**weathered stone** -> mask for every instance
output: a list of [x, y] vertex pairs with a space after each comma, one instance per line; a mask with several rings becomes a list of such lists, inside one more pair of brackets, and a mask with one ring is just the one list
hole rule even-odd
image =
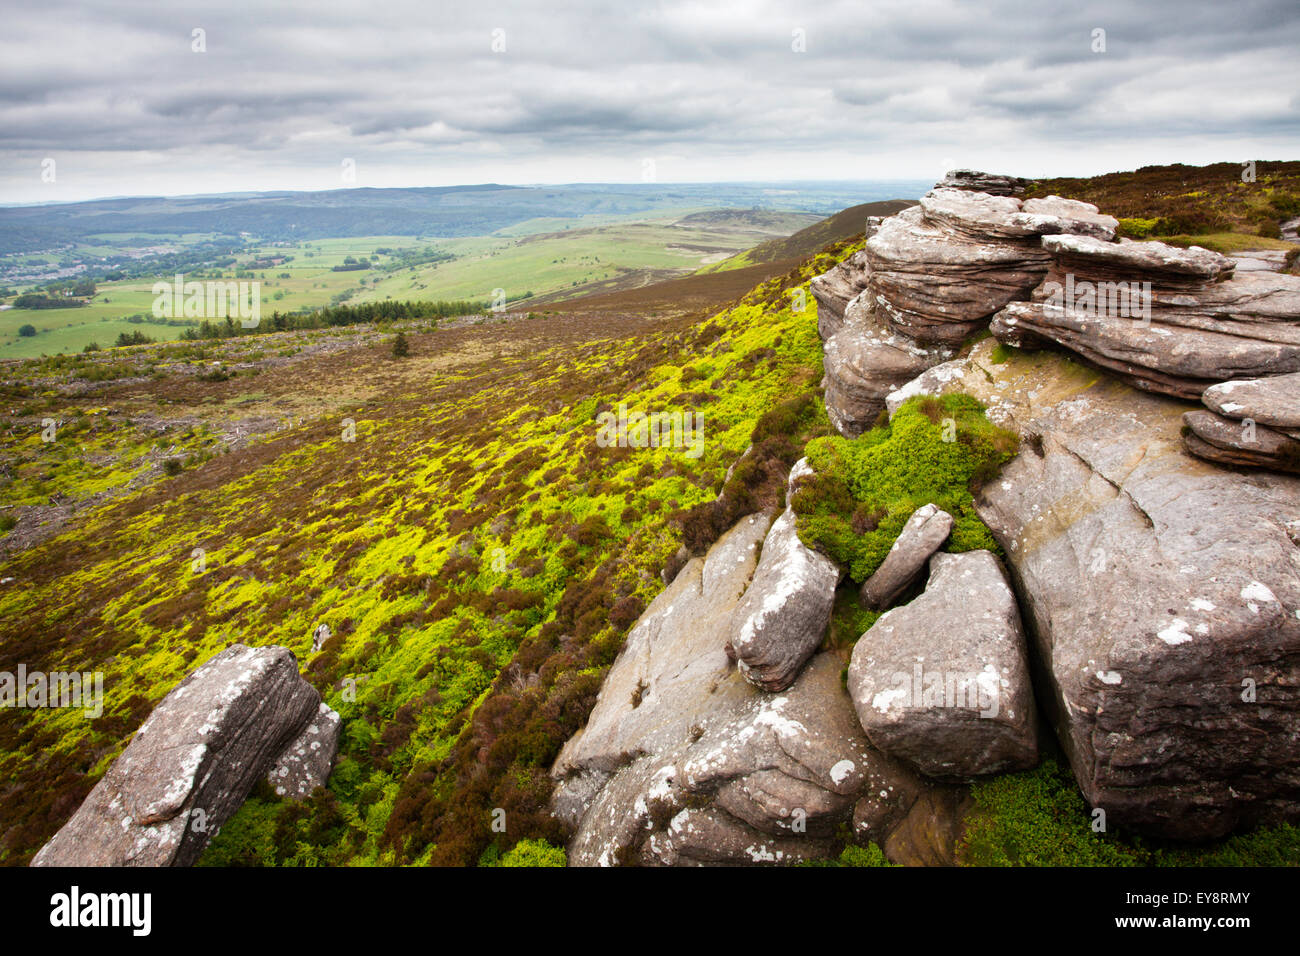
[[1186, 412], [1182, 418], [1187, 429], [1183, 436], [1185, 448], [1196, 456], [1207, 460], [1231, 465], [1262, 468], [1300, 474], [1300, 441], [1267, 426], [1224, 417], [1203, 409]]
[[956, 169], [948, 172], [937, 187], [968, 190], [988, 193], [994, 195], [1022, 195], [1029, 182], [1023, 178], [966, 169]]
[[1042, 248], [1052, 256], [1062, 272], [1070, 272], [1099, 281], [1147, 280], [1164, 284], [1190, 283], [1197, 286], [1231, 276], [1236, 266], [1231, 258], [1197, 246], [1182, 248], [1155, 241], [1136, 241], [1128, 239], [1112, 242], [1086, 235], [1046, 235], [1042, 240]]
[[239, 807], [255, 783], [319, 710], [320, 696], [299, 674], [294, 655], [283, 647], [251, 648], [234, 644], [188, 675], [158, 705], [72, 817], [33, 859], [34, 866], [181, 866], [193, 863], [210, 838]]
[[1235, 419], [1249, 419], [1260, 424], [1288, 429], [1300, 428], [1300, 372], [1259, 379], [1228, 381], [1207, 388], [1202, 395], [1202, 400], [1207, 407], [1218, 414]]
[[328, 780], [337, 754], [341, 722], [340, 715], [322, 701], [315, 717], [309, 720], [298, 736], [276, 759], [267, 776], [268, 782], [279, 796], [300, 800], [310, 795], [317, 787], [324, 786]]
[[1186, 404], [1132, 389], [1050, 353], [1018, 354], [999, 364], [990, 361], [991, 342], [972, 350], [970, 374], [953, 386], [984, 400], [1001, 424], [1018, 430], [1025, 442], [1020, 455], [976, 496], [977, 509], [1004, 551], [1053, 696], [1037, 701], [1050, 715], [1089, 805], [1104, 809], [1111, 825], [1132, 826], [1169, 837], [1208, 839], [1240, 826], [1300, 818], [1300, 646], [1300, 549], [1287, 527], [1300, 513], [1300, 478], [1264, 472], [1242, 474], [1185, 455], [1179, 435]]
[[849, 821], [854, 805], [866, 791], [896, 790], [904, 796], [876, 820], [883, 836], [925, 786], [913, 772], [869, 748], [840, 681], [840, 659], [828, 652], [813, 657], [786, 691], [774, 696], [751, 686], [729, 662], [723, 648], [731, 618], [756, 567], [756, 553], [769, 523], [763, 516], [751, 516], [724, 535], [703, 559], [694, 558], [639, 619], [608, 675], [586, 727], [566, 743], [551, 772], [557, 780], [552, 811], [576, 830], [568, 851], [573, 865], [786, 863], [827, 854], [836, 827]]
[[847, 321], [842, 329], [826, 341], [824, 348], [825, 402], [831, 422], [842, 435], [854, 437], [871, 427], [884, 409], [886, 396], [927, 369], [951, 358], [953, 353], [950, 349], [922, 347], [908, 337], [892, 332], [869, 311], [864, 292], [846, 310]]
[[915, 582], [933, 555], [949, 537], [953, 523], [953, 517], [933, 504], [927, 504], [914, 512], [909, 518], [882, 564], [862, 585], [860, 595], [861, 603], [869, 609], [882, 609], [890, 606], [900, 594]]
[[813, 277], [809, 284], [810, 290], [818, 304], [818, 330], [823, 343], [843, 327], [846, 307], [866, 286], [868, 269], [864, 252], [858, 251], [822, 275]]
[[1051, 259], [1035, 239], [1010, 241], [994, 237], [983, 241], [964, 237], [941, 224], [926, 218], [924, 207], [916, 206], [888, 219], [864, 247], [870, 271], [865, 296], [891, 329], [925, 344], [955, 345], [961, 343], [1008, 302], [1026, 298], [1046, 272]]
[[927, 775], [944, 780], [1030, 768], [1037, 763], [1036, 713], [1030, 684], [1024, 636], [1015, 599], [996, 556], [985, 550], [957, 554], [935, 553], [926, 590], [912, 602], [883, 614], [855, 644], [848, 674], [848, 688], [864, 730], [873, 746], [914, 766]]
[[1022, 201], [1011, 197], [941, 188], [936, 188], [922, 198], [919, 203], [926, 221], [946, 228], [956, 236], [977, 241], [1034, 239], [1051, 234], [1073, 234], [1091, 236], [1108, 242], [1114, 240], [1119, 220], [1102, 214], [1092, 204], [1055, 197]]
[[746, 679], [766, 691], [780, 691], [788, 687], [825, 636], [841, 571], [832, 560], [806, 547], [798, 537], [794, 512], [788, 507], [768, 531], [753, 580], [730, 619], [728, 648]]
[[[1208, 387], [1230, 378], [1261, 377], [1300, 371], [1300, 278], [1268, 273], [1250, 273], [1232, 279], [1205, 284], [1203, 275], [1178, 286], [1153, 282], [1145, 314], [1132, 298], [1133, 284], [1148, 281], [1141, 273], [1111, 272], [1071, 277], [1064, 264], [1054, 264], [1043, 284], [1033, 292], [1033, 301], [1011, 303], [994, 317], [989, 328], [1004, 343], [1032, 349], [1057, 344], [1139, 388], [1194, 400]], [[1105, 294], [1106, 302], [1079, 303], [1064, 290], [1078, 290], [1083, 282]], [[1175, 260], [1206, 272], [1212, 265], [1200, 259]]]

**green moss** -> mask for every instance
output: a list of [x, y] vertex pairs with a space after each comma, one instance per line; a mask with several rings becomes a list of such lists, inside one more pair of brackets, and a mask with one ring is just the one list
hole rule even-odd
[[567, 867], [567, 858], [564, 849], [553, 846], [544, 840], [524, 839], [500, 857], [500, 861], [496, 865], [503, 867]]
[[919, 396], [906, 402], [889, 422], [851, 440], [836, 436], [814, 439], [804, 450], [816, 474], [800, 484], [792, 499], [801, 539], [847, 568], [853, 581], [864, 581], [880, 564], [914, 510], [931, 502], [954, 516], [954, 525], [949, 550], [998, 549], [991, 535], [974, 511], [972, 491], [991, 478], [1016, 451], [1016, 436], [989, 423], [979, 402], [966, 395], [954, 394], [941, 397]]
[[993, 364], [1004, 364], [1019, 350], [1004, 343], [1000, 343], [991, 350], [989, 361]]

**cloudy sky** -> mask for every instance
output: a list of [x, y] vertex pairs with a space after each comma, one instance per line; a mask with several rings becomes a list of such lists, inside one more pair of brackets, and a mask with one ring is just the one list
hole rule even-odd
[[814, 3], [737, 0], [443, 2], [304, 0], [192, 2], [0, 0], [0, 202], [58, 201], [117, 195], [501, 182], [641, 181], [650, 170], [659, 181], [936, 178], [950, 166], [969, 166], [1023, 174], [1090, 174], [1151, 163], [1300, 159], [1300, 5], [1293, 0], [1024, 1], [818, 0]]

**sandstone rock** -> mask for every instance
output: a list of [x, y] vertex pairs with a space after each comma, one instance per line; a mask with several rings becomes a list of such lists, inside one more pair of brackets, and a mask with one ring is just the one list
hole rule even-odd
[[827, 340], [824, 347], [825, 401], [831, 422], [841, 434], [854, 438], [871, 427], [884, 409], [886, 396], [931, 367], [950, 359], [954, 353], [950, 349], [922, 347], [905, 336], [892, 332], [870, 312], [863, 293], [847, 308], [844, 328]]
[[299, 735], [276, 759], [267, 775], [268, 782], [280, 796], [295, 799], [305, 798], [328, 781], [337, 754], [341, 723], [340, 715], [322, 701], [315, 717], [307, 722]]
[[883, 614], [854, 647], [848, 675], [848, 688], [868, 740], [881, 751], [908, 762], [927, 775], [947, 780], [1029, 768], [1037, 763], [1036, 716], [1023, 633], [1015, 599], [996, 556], [984, 550], [958, 554], [935, 553], [925, 592], [910, 603]]
[[1050, 258], [1036, 239], [1009, 241], [996, 237], [981, 241], [963, 236], [926, 217], [924, 208], [918, 205], [888, 219], [865, 247], [870, 272], [866, 294], [871, 304], [891, 329], [925, 344], [958, 345], [1008, 302], [1026, 298], [1046, 273]]
[[1300, 478], [1262, 472], [1242, 475], [1184, 454], [1179, 435], [1186, 404], [1131, 389], [1049, 353], [1021, 354], [995, 365], [987, 341], [971, 352], [972, 370], [958, 386], [986, 402], [1003, 425], [1016, 428], [1026, 442], [1019, 456], [976, 496], [976, 506], [1005, 553], [1052, 694], [1038, 700], [1055, 725], [1087, 801], [1105, 810], [1112, 825], [1132, 826], [1173, 838], [1209, 838], [1255, 823], [1300, 819], [1300, 647], [1300, 549], [1287, 527], [1300, 513]]
[[1229, 465], [1263, 468], [1300, 474], [1300, 441], [1269, 427], [1227, 418], [1202, 409], [1185, 413], [1183, 419], [1188, 430], [1183, 434], [1184, 445], [1188, 451], [1200, 458]]
[[35, 866], [181, 866], [193, 863], [213, 833], [238, 809], [258, 778], [300, 733], [321, 705], [319, 693], [300, 677], [294, 655], [283, 647], [251, 648], [234, 644], [188, 675], [159, 704], [73, 816], [32, 860]]
[[1084, 235], [1108, 242], [1114, 241], [1119, 220], [1100, 213], [1095, 205], [1054, 196], [1022, 202], [1012, 197], [942, 188], [936, 188], [919, 200], [925, 221], [945, 227], [957, 236], [979, 241], [1032, 239], [1051, 234], [1071, 234]]
[[568, 856], [573, 865], [611, 865], [627, 861], [653, 865], [787, 863], [828, 853], [836, 826], [849, 821], [854, 806], [867, 791], [899, 794], [875, 818], [882, 837], [926, 786], [913, 772], [870, 749], [840, 682], [840, 660], [828, 652], [814, 656], [787, 690], [777, 696], [755, 689], [730, 664], [723, 649], [731, 618], [757, 566], [756, 555], [769, 521], [758, 515], [743, 519], [702, 558], [693, 558], [637, 622], [609, 673], [586, 727], [565, 744], [551, 772], [557, 780], [552, 811], [575, 829]]
[[882, 609], [890, 606], [898, 596], [916, 580], [934, 554], [948, 538], [953, 524], [953, 517], [933, 504], [928, 504], [912, 513], [882, 564], [862, 585], [860, 593], [861, 604], [870, 609]]
[[1068, 271], [1100, 281], [1145, 279], [1166, 284], [1190, 282], [1197, 286], [1228, 277], [1236, 266], [1231, 258], [1197, 246], [1186, 248], [1172, 246], [1156, 241], [1136, 241], [1128, 239], [1112, 242], [1087, 235], [1046, 235], [1042, 240], [1042, 246], [1059, 264], [1063, 272]]
[[815, 277], [810, 281], [809, 288], [818, 303], [818, 330], [823, 343], [843, 327], [846, 306], [867, 286], [867, 266], [864, 252], [859, 251], [823, 274]]
[[[1002, 343], [1032, 348], [1053, 344], [1063, 346], [1089, 362], [1142, 389], [1197, 400], [1205, 389], [1226, 379], [1269, 376], [1300, 371], [1300, 278], [1269, 273], [1251, 273], [1228, 280], [1208, 282], [1205, 277], [1149, 280], [1140, 273], [1109, 269], [1076, 276], [1065, 263], [1054, 264], [1043, 284], [1033, 292], [1033, 301], [1011, 303], [994, 317], [989, 328]], [[1104, 293], [1105, 304], [1080, 303], [1062, 290], [1079, 289], [1082, 282]], [[1130, 284], [1152, 281], [1147, 310], [1135, 306]], [[1196, 257], [1165, 262], [1207, 273], [1214, 269], [1211, 261]], [[1109, 244], [1112, 249], [1124, 248], [1123, 244]]]
[[753, 580], [730, 618], [728, 648], [746, 679], [766, 691], [780, 691], [788, 687], [825, 636], [841, 571], [832, 560], [806, 547], [798, 537], [794, 512], [788, 507], [769, 530]]
[[1027, 179], [1000, 174], [993, 174], [967, 169], [957, 169], [948, 172], [938, 187], [977, 191], [997, 195], [1018, 195], [1023, 193], [1028, 183]]
[[1202, 400], [1207, 407], [1218, 414], [1235, 419], [1249, 419], [1260, 424], [1288, 429], [1300, 428], [1300, 372], [1260, 379], [1228, 381], [1209, 387], [1202, 395]]

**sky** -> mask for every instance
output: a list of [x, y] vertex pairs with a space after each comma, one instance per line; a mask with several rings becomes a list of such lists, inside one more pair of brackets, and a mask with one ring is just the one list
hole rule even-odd
[[729, 0], [471, 2], [247, 2], [0, 0], [0, 202], [53, 202], [110, 196], [475, 183], [676, 182], [931, 178], [958, 166], [1031, 176], [1086, 175], [1162, 163], [1300, 159], [1300, 4], [1293, 0], [1062, 2], [1058, 0], [778, 2]]

